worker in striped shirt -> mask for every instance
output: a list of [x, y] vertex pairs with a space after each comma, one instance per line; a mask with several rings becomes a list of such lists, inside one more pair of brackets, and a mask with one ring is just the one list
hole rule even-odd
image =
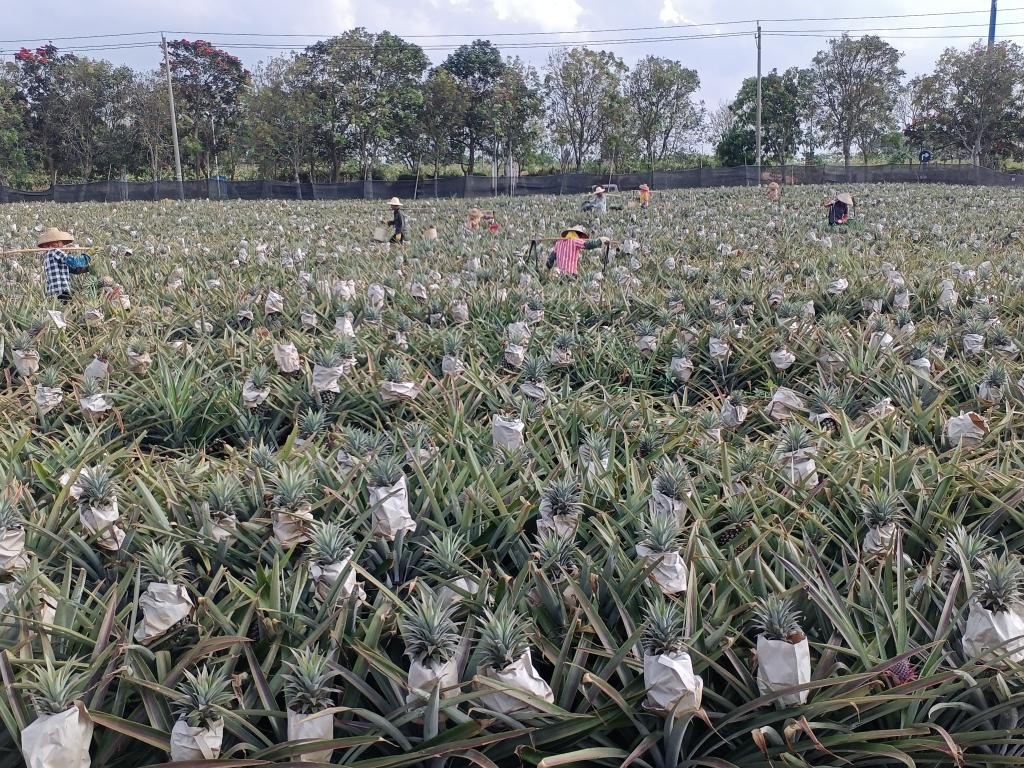
[[547, 262], [548, 269], [555, 265], [562, 274], [576, 275], [578, 271], [580, 251], [596, 249], [609, 243], [609, 237], [590, 238], [586, 229], [581, 224], [564, 230], [561, 234], [549, 256]]

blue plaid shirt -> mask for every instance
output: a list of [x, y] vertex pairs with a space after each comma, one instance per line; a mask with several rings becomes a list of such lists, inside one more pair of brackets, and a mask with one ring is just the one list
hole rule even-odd
[[62, 249], [49, 249], [44, 256], [44, 263], [45, 291], [47, 296], [58, 296], [71, 293], [70, 271], [67, 262], [67, 255]]

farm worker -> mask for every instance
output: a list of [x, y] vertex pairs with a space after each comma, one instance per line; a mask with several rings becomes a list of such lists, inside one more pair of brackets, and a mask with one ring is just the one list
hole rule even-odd
[[577, 275], [580, 254], [581, 250], [592, 250], [608, 243], [610, 238], [602, 237], [591, 239], [586, 229], [581, 224], [563, 231], [549, 255], [547, 262], [548, 269], [556, 265], [562, 274]]
[[651, 193], [648, 184], [641, 184], [639, 187], [639, 201], [641, 209], [645, 209], [650, 205]]
[[469, 230], [476, 231], [480, 229], [481, 223], [484, 217], [484, 213], [481, 209], [473, 207], [469, 212], [467, 216], [467, 221], [466, 225]]
[[71, 285], [70, 274], [88, 272], [90, 258], [87, 254], [69, 255], [61, 248], [74, 242], [74, 237], [70, 234], [53, 227], [44, 230], [37, 239], [37, 248], [46, 249], [43, 258], [46, 297], [55, 297], [62, 303], [67, 303], [71, 297]]
[[593, 197], [584, 203], [582, 207], [582, 211], [593, 211], [599, 213], [605, 213], [607, 209], [607, 201], [605, 197], [605, 189], [598, 185], [594, 190]]
[[854, 201], [851, 195], [847, 193], [840, 193], [823, 205], [828, 208], [828, 222], [830, 227], [833, 226], [846, 224], [849, 219], [849, 209], [854, 206]]
[[382, 220], [382, 223], [394, 228], [394, 232], [388, 242], [390, 243], [401, 244], [404, 240], [404, 218], [401, 211], [403, 206], [398, 197], [392, 197], [388, 203], [393, 213], [393, 217], [391, 221]]
[[769, 201], [775, 202], [779, 200], [780, 194], [780, 186], [777, 182], [773, 181], [767, 186], [766, 195]]

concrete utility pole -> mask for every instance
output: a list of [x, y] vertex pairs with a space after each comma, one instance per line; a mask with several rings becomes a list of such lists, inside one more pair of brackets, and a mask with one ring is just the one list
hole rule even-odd
[[992, 0], [991, 4], [988, 43], [988, 47], [991, 48], [995, 41], [996, 20], [997, 12], [997, 0]]
[[180, 152], [176, 120], [176, 112], [172, 85], [171, 70], [170, 70], [168, 49], [165, 37], [161, 32], [162, 45], [164, 56], [170, 111], [174, 154], [177, 184], [178, 184], [179, 199], [184, 200], [183, 180], [180, 156]]
[[756, 38], [757, 44], [757, 92], [756, 96], [757, 100], [756, 109], [756, 151], [757, 183], [759, 187], [761, 184], [762, 144], [762, 88], [761, 65], [761, 52], [762, 48], [761, 27], [758, 21]]

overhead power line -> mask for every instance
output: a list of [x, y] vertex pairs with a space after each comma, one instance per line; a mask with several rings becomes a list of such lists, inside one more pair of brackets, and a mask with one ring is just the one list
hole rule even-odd
[[[949, 16], [988, 15], [988, 10], [955, 11], [847, 16], [740, 19], [645, 26], [552, 31], [409, 34], [393, 33], [405, 39], [485, 38], [561, 36], [619, 32], [637, 32], [705, 27], [716, 27], [772, 23], [830, 22], [944, 17]], [[135, 37], [161, 34], [161, 30], [37, 38], [0, 40], [0, 44], [23, 44], [126, 37]], [[308, 38], [319, 39], [332, 36], [322, 33], [284, 33], [162, 30], [166, 33], [209, 36], [292, 38]], [[1002, 13], [1024, 10], [1024, 6], [1001, 9]]]

